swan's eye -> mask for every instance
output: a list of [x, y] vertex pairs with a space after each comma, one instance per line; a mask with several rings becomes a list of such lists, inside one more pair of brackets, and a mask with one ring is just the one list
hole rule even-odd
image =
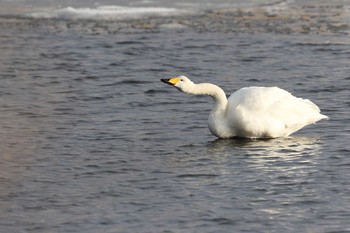
[[179, 80], [182, 82], [185, 80], [181, 79]]

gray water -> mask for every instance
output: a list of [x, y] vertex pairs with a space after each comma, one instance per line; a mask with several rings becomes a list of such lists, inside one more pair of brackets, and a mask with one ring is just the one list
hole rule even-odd
[[[140, 20], [108, 21], [27, 18], [17, 14], [0, 18], [0, 184], [0, 232], [350, 232], [350, 156], [350, 110], [350, 41], [345, 2], [339, 1], [342, 6], [309, 5], [298, 8], [298, 1], [290, 9], [302, 9], [312, 15], [318, 14], [305, 21], [267, 16], [254, 22], [253, 16], [260, 16], [260, 11], [239, 15], [240, 10], [210, 12], [198, 15], [147, 18]], [[186, 75], [196, 82], [212, 82], [222, 87], [228, 95], [243, 86], [280, 86], [297, 96], [313, 100], [330, 119], [305, 128], [288, 138], [261, 140], [217, 139], [209, 133], [206, 123], [212, 104], [210, 97], [186, 95], [160, 82], [159, 78], [165, 78], [182, 74]], [[329, 9], [342, 12], [337, 18], [331, 17]], [[141, 21], [149, 26], [140, 26]]]

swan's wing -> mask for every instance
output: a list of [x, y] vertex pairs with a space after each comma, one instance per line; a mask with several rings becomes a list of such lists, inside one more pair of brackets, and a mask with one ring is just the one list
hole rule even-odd
[[234, 112], [232, 122], [238, 122], [238, 125], [244, 126], [244, 130], [260, 135], [273, 136], [283, 136], [288, 135], [307, 125], [326, 117], [320, 113], [320, 109], [313, 103], [309, 100], [295, 97], [285, 90], [275, 87], [250, 87], [248, 88], [243, 88], [233, 94], [229, 99], [229, 107], [231, 112]]

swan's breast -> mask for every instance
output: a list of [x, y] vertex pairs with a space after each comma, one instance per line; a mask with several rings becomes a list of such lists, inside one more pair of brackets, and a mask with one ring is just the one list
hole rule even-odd
[[230, 138], [236, 136], [234, 131], [230, 123], [227, 118], [224, 115], [212, 113], [209, 116], [208, 123], [208, 127], [211, 133], [217, 137], [220, 138]]

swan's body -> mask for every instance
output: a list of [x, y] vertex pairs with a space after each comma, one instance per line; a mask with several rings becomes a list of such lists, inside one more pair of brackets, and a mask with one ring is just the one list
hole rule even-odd
[[191, 94], [204, 95], [210, 95], [214, 100], [214, 107], [209, 115], [208, 126], [211, 133], [219, 138], [243, 137], [244, 138], [269, 138], [286, 137], [307, 125], [314, 123], [322, 119], [327, 119], [327, 116], [320, 114], [320, 109], [313, 103], [310, 100], [298, 98], [286, 91], [277, 87], [245, 87], [235, 92], [227, 99], [223, 90], [219, 87], [213, 84], [208, 83], [194, 84], [191, 80], [184, 76], [168, 79], [162, 79], [163, 82], [174, 86], [183, 92]]

